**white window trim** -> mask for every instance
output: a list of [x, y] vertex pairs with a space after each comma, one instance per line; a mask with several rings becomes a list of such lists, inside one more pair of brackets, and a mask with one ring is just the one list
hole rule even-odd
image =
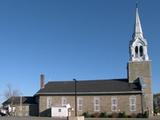
[[52, 104], [52, 97], [51, 96], [47, 96], [46, 105], [47, 109], [50, 108], [51, 108]]
[[[100, 97], [94, 97], [94, 110], [95, 112], [99, 112], [100, 110]], [[95, 102], [98, 100], [98, 103]], [[98, 108], [98, 109], [97, 110], [97, 108]]]
[[[131, 113], [132, 112], [136, 111], [136, 96], [130, 96], [129, 99], [129, 103]], [[133, 110], [132, 111], [132, 107], [133, 105], [135, 109]], [[134, 100], [134, 103], [132, 103], [132, 100]]]
[[[83, 98], [79, 97], [78, 97], [77, 101], [78, 99], [77, 103], [78, 105], [77, 104], [78, 110], [79, 111], [83, 111]], [[80, 102], [81, 100], [81, 104]]]
[[[117, 97], [111, 97], [111, 111], [117, 111], [118, 109], [118, 101]], [[116, 100], [116, 103], [114, 104], [113, 105], [113, 100]], [[117, 108], [114, 110], [113, 107]]]
[[66, 106], [67, 104], [67, 98], [66, 97], [62, 97], [61, 100], [61, 104], [62, 106]]

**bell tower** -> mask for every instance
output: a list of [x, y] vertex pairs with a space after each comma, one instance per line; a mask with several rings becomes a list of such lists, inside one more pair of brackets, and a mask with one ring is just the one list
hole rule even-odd
[[151, 85], [152, 87], [151, 69], [151, 60], [149, 60], [148, 52], [147, 51], [147, 47], [148, 45], [146, 39], [144, 38], [142, 28], [137, 5], [136, 6], [136, 17], [135, 21], [134, 30], [132, 37], [132, 39], [130, 42], [129, 49], [130, 55], [130, 59], [128, 63], [128, 81], [129, 83], [133, 83], [137, 82], [141, 85], [141, 89], [143, 98], [142, 103], [143, 107], [142, 108], [142, 112], [147, 111], [149, 111], [150, 115], [152, 114], [153, 110], [153, 99], [152, 90]]
[[136, 7], [136, 18], [135, 22], [134, 31], [132, 38], [132, 40], [130, 42], [130, 60], [133, 61], [148, 61], [149, 59], [147, 51], [147, 42], [145, 38], [144, 39], [141, 25], [139, 14], [138, 11], [138, 7]]

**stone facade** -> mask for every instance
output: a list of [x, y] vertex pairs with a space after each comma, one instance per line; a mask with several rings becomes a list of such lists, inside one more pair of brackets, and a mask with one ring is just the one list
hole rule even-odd
[[[81, 96], [77, 96], [77, 98], [82, 98], [83, 102], [82, 106], [82, 110], [78, 110], [78, 103], [77, 106], [77, 113], [78, 115], [82, 115], [84, 112], [93, 113], [97, 113], [105, 112], [109, 113], [116, 112], [124, 112], [125, 110], [126, 114], [139, 113], [143, 112], [142, 111], [142, 106], [141, 108], [142, 102], [141, 104], [142, 95], [140, 94], [131, 94], [129, 95], [125, 94], [123, 95], [96, 95], [92, 96], [92, 95]], [[75, 96], [40, 96], [39, 99], [39, 110], [40, 116], [48, 116], [48, 115], [47, 111], [46, 114], [42, 114], [48, 109], [47, 106], [47, 97], [51, 97], [52, 99], [51, 106], [62, 106], [61, 100], [62, 102], [62, 97], [65, 97], [67, 101], [67, 104], [70, 104], [73, 109], [75, 109]], [[135, 96], [136, 98], [136, 111], [130, 111], [130, 98], [131, 96]], [[99, 111], [95, 111], [94, 104], [94, 98], [99, 98], [100, 100], [100, 107]], [[112, 103], [111, 102], [112, 98], [117, 98], [117, 107], [115, 111], [112, 111], [111, 108]], [[73, 117], [75, 113], [75, 110], [73, 110], [71, 114]]]
[[129, 82], [136, 82], [136, 80], [139, 80], [137, 79], [142, 78], [142, 79], [144, 83], [142, 84], [145, 84], [144, 89], [142, 89], [143, 97], [143, 102], [144, 106], [143, 107], [144, 111], [148, 109], [151, 115], [153, 112], [153, 97], [152, 90], [151, 85], [152, 87], [151, 71], [151, 61], [143, 61], [137, 62], [137, 61], [135, 62], [129, 62], [128, 65], [128, 76]]
[[11, 107], [13, 108], [13, 110], [11, 114], [14, 116], [29, 116], [29, 105], [15, 105]]
[[15, 104], [16, 105], [12, 105], [11, 108], [12, 108], [11, 115], [14, 116], [37, 116], [38, 114], [38, 108], [37, 110], [38, 106], [35, 104], [25, 104], [21, 105]]

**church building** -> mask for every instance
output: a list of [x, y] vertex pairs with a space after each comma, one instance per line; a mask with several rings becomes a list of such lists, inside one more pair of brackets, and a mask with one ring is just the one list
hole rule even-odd
[[[121, 79], [113, 79], [107, 80], [109, 79], [89, 80], [82, 80], [76, 81], [78, 80], [62, 81], [51, 81], [45, 84], [44, 79], [45, 79], [43, 74], [41, 75], [40, 80], [41, 87], [38, 91], [34, 96], [34, 102], [27, 102], [27, 106], [33, 103], [37, 105], [36, 110], [37, 115], [42, 116], [50, 116], [49, 110], [53, 107], [62, 107], [68, 104], [71, 106], [72, 110], [70, 111], [72, 115], [79, 116], [83, 114], [83, 113], [87, 113], [92, 114], [105, 112], [109, 114], [115, 113], [124, 112], [128, 115], [143, 113], [147, 111], [151, 117], [153, 113], [153, 99], [152, 90], [151, 85], [152, 87], [151, 65], [151, 61], [149, 58], [147, 50], [148, 48], [147, 40], [144, 38], [140, 19], [137, 6], [136, 8], [136, 12], [134, 30], [129, 46], [129, 52], [130, 56], [129, 60], [127, 64], [127, 78]], [[3, 102], [8, 103], [9, 102]]]
[[41, 75], [41, 89], [35, 94], [38, 105], [38, 111], [40, 116], [47, 116], [47, 110], [52, 107], [57, 106], [64, 106], [69, 103], [73, 109], [72, 111], [72, 115], [81, 115], [85, 112], [91, 113], [99, 113], [104, 112], [108, 113], [119, 112], [124, 112], [127, 114], [134, 114], [143, 113], [147, 110], [151, 116], [153, 112], [153, 98], [151, 84], [152, 84], [151, 71], [151, 61], [148, 56], [147, 47], [148, 45], [146, 39], [144, 38], [137, 6], [136, 8], [136, 16], [134, 28], [134, 32], [129, 46], [130, 56], [127, 66], [128, 77], [124, 79], [117, 79], [105, 80], [107, 79], [99, 80], [83, 80], [79, 81], [75, 80], [67, 81], [51, 81], [44, 85], [44, 77], [45, 76]]

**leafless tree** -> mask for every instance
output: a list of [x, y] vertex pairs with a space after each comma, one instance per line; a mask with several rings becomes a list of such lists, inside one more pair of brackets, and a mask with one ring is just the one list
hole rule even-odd
[[9, 84], [6, 85], [6, 90], [4, 92], [4, 96], [6, 100], [10, 98], [11, 100], [11, 104], [13, 104], [14, 98], [14, 97], [19, 96], [20, 96], [20, 90], [16, 89], [13, 89], [11, 85]]

